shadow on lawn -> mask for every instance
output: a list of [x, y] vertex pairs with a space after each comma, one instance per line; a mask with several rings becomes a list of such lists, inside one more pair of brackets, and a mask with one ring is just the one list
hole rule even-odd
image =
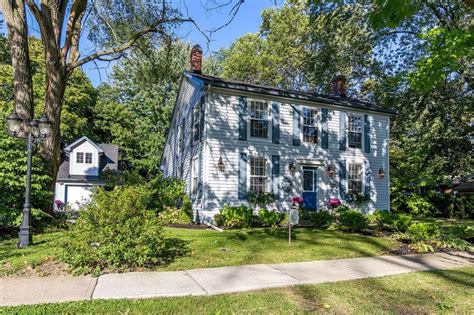
[[184, 257], [190, 254], [191, 252], [189, 245], [189, 241], [184, 240], [177, 238], [165, 238], [164, 243], [162, 259], [162, 264], [165, 265], [171, 264], [173, 262], [177, 259]]

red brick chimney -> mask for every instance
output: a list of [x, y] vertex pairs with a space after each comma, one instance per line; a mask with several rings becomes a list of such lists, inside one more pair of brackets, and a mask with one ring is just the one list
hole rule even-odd
[[195, 45], [192, 49], [191, 51], [190, 60], [191, 72], [194, 73], [200, 74], [203, 72], [201, 71], [202, 65], [202, 49], [199, 45]]
[[332, 82], [333, 95], [335, 96], [346, 97], [346, 84], [347, 80], [345, 76], [341, 74], [339, 74], [335, 76]]

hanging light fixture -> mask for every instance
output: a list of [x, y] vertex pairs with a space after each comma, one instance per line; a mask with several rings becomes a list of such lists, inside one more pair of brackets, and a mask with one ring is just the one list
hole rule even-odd
[[379, 176], [382, 180], [385, 176], [385, 170], [382, 168], [380, 168], [378, 174], [379, 172]]
[[289, 167], [289, 169], [290, 173], [294, 174], [296, 170], [296, 167], [294, 163], [292, 162], [290, 162]]
[[225, 165], [223, 161], [222, 156], [220, 156], [217, 166], [218, 166], [218, 170], [221, 172], [224, 172], [225, 170]]
[[328, 165], [326, 169], [326, 174], [327, 172], [328, 177], [333, 177], [335, 174], [335, 170], [333, 166], [332, 165]]

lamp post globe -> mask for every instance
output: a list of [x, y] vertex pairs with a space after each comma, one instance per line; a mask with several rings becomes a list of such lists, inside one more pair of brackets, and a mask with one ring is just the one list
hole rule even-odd
[[39, 133], [42, 138], [44, 138], [48, 137], [51, 133], [51, 121], [49, 120], [48, 119], [44, 113], [41, 118], [38, 121], [38, 123]]
[[17, 115], [16, 111], [13, 111], [10, 115], [6, 117], [6, 121], [7, 127], [9, 131], [12, 135], [16, 137], [19, 133], [21, 129], [22, 121], [22, 119]]

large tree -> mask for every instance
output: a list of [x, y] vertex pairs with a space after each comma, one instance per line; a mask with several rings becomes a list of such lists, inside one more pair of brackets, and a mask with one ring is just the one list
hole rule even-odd
[[190, 45], [177, 41], [166, 41], [143, 46], [138, 49], [132, 49], [128, 57], [123, 59], [112, 69], [112, 82], [108, 85], [99, 86], [99, 98], [94, 110], [94, 131], [97, 141], [111, 142], [119, 145], [121, 156], [120, 163], [123, 170], [134, 170], [144, 177], [151, 178], [159, 172], [159, 164], [167, 130], [183, 71], [189, 67], [189, 59]]

